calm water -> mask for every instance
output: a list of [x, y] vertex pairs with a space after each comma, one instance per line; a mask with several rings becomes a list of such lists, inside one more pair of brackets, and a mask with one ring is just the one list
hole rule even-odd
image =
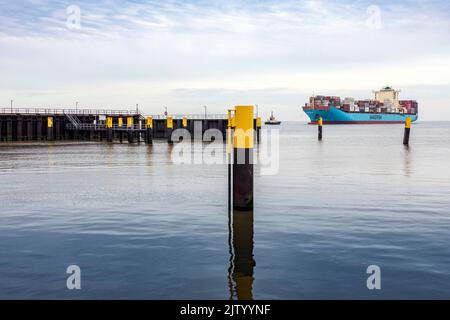
[[[450, 298], [450, 123], [417, 123], [413, 128], [410, 149], [402, 147], [402, 125], [344, 126], [325, 126], [323, 143], [316, 141], [316, 128], [299, 123], [283, 123], [280, 136], [280, 169], [278, 175], [262, 176], [257, 166], [255, 180], [255, 209], [253, 214], [234, 213], [230, 237], [227, 204], [226, 165], [176, 165], [171, 162], [169, 146], [161, 141], [152, 147], [123, 144], [86, 143], [82, 144], [64, 143], [32, 145], [18, 144], [0, 144], [0, 298], [53, 298], [225, 299], [236, 295], [258, 299], [353, 298]], [[72, 264], [80, 265], [82, 273], [82, 291], [66, 290], [66, 267]], [[369, 291], [366, 286], [366, 267], [374, 264], [380, 266], [382, 273], [382, 291]]]

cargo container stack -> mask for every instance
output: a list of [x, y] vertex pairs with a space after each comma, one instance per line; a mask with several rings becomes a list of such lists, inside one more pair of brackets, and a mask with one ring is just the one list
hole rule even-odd
[[413, 100], [403, 100], [398, 102], [400, 102], [401, 109], [402, 108], [404, 112], [404, 113], [411, 114], [417, 114], [418, 112], [418, 105], [417, 101]]

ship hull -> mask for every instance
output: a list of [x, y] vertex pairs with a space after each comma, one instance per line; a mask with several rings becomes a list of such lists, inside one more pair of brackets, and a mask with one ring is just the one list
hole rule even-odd
[[318, 119], [321, 117], [324, 124], [393, 124], [404, 123], [407, 117], [411, 117], [413, 122], [418, 119], [417, 115], [413, 114], [385, 113], [373, 113], [351, 112], [346, 112], [336, 108], [332, 107], [327, 110], [308, 109], [304, 109], [305, 112], [311, 120], [310, 124], [316, 124]]

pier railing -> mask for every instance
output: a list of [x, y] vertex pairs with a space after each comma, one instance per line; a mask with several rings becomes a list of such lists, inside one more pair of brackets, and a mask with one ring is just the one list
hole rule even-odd
[[[75, 125], [71, 123], [67, 123], [69, 124], [66, 124], [66, 129], [71, 130], [92, 130], [96, 131], [101, 130], [106, 130], [107, 128], [106, 124], [92, 124], [82, 123]], [[121, 130], [143, 130], [146, 128], [145, 124], [134, 124], [130, 126], [128, 125], [119, 126], [117, 125], [113, 125], [111, 129], [116, 130], [114, 131]]]
[[[176, 114], [170, 114], [168, 115], [174, 119], [183, 119], [184, 117], [188, 119], [189, 120], [223, 120], [228, 119], [228, 118], [227, 114]], [[158, 120], [165, 119], [168, 117], [164, 115], [153, 115], [152, 118]]]
[[137, 115], [136, 111], [124, 110], [100, 109], [65, 109], [43, 108], [0, 108], [0, 114], [9, 114], [14, 115], [21, 114], [40, 115], [38, 114], [49, 115], [65, 115], [69, 114], [78, 115]]
[[[100, 115], [123, 116], [139, 116], [143, 119], [149, 115], [144, 114], [135, 110], [124, 110], [102, 109], [74, 109], [52, 108], [0, 108], [0, 114], [20, 115], [24, 114], [25, 115]], [[223, 120], [227, 119], [227, 114], [168, 114], [174, 119], [183, 119], [184, 117], [190, 120]], [[153, 119], [158, 120], [166, 119], [167, 116], [159, 114], [161, 115], [151, 115]]]

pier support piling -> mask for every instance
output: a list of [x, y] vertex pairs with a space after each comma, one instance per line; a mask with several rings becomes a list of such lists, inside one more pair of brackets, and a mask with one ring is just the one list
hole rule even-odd
[[13, 140], [12, 123], [12, 119], [10, 118], [7, 119], [6, 128], [6, 139], [7, 141], [11, 141]]
[[236, 210], [249, 210], [253, 209], [253, 191], [254, 177], [253, 154], [254, 132], [253, 110], [253, 106], [237, 106], [235, 110], [234, 152], [233, 161], [233, 208]]
[[153, 119], [150, 115], [150, 117], [147, 117], [146, 122], [146, 143], [148, 144], [152, 144], [152, 135], [153, 123]]
[[52, 122], [54, 121], [53, 117], [47, 117], [47, 140], [52, 141], [54, 139], [53, 130], [54, 123]]
[[17, 141], [22, 141], [23, 139], [23, 130], [22, 125], [23, 127], [23, 122], [21, 117], [18, 117], [17, 120]]
[[405, 121], [405, 128], [404, 132], [403, 145], [407, 146], [409, 145], [410, 135], [412, 121], [411, 117], [407, 117]]
[[173, 118], [170, 116], [167, 117], [166, 126], [166, 136], [167, 134], [168, 143], [171, 144], [173, 143], [172, 139], [173, 125]]
[[113, 118], [111, 117], [107, 117], [106, 121], [107, 133], [107, 140], [109, 143], [113, 142]]
[[318, 120], [318, 140], [321, 141], [322, 141], [323, 137], [323, 120], [321, 116]]
[[260, 144], [261, 136], [261, 119], [262, 118], [258, 117], [256, 119], [256, 129], [257, 127], [256, 131], [258, 132], [256, 132], [257, 136], [257, 144]]

